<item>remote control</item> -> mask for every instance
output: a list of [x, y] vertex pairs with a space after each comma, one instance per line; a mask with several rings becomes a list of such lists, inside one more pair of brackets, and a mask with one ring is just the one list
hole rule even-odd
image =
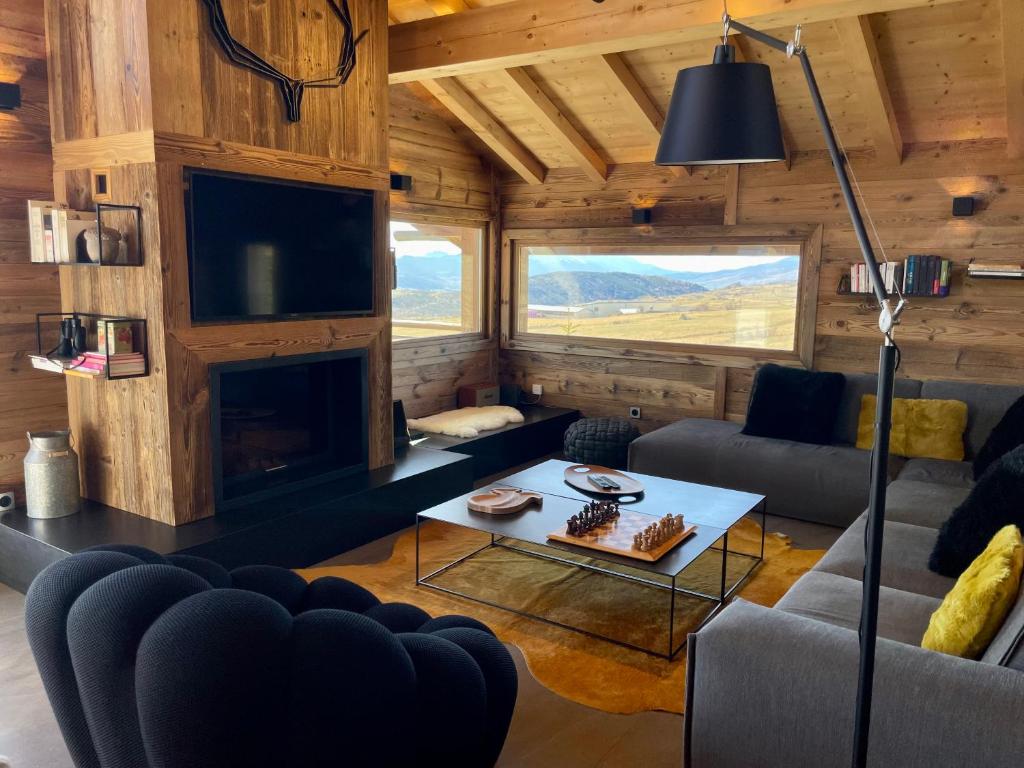
[[620, 489], [622, 487], [613, 481], [608, 477], [604, 475], [589, 475], [588, 478], [590, 482], [605, 491], [616, 490]]

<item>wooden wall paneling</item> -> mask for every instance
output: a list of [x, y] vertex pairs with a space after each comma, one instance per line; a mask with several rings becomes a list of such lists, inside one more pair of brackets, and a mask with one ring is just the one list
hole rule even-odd
[[410, 217], [416, 220], [459, 224], [484, 223], [487, 228], [483, 302], [485, 315], [483, 334], [431, 339], [407, 340], [393, 344], [392, 391], [394, 399], [402, 400], [408, 417], [415, 418], [454, 408], [459, 386], [497, 381], [497, 249], [496, 202], [494, 172], [464, 136], [448, 125], [442, 117], [442, 107], [422, 98], [423, 91], [405, 86], [392, 86], [391, 91], [390, 169], [414, 176], [411, 192], [395, 192], [391, 194], [392, 217]]
[[[371, 317], [193, 326], [190, 319], [187, 250], [183, 205], [161, 205], [161, 256], [164, 279], [162, 302], [168, 342], [168, 397], [172, 472], [177, 503], [175, 523], [187, 522], [212, 514], [209, 376], [208, 366], [212, 363], [355, 348], [368, 349], [370, 448], [370, 468], [384, 466], [393, 460], [393, 437], [391, 425], [390, 275], [391, 267], [387, 249], [387, 194], [378, 174], [345, 179], [375, 190], [376, 283], [374, 299], [376, 311]], [[182, 162], [164, 161], [158, 164], [159, 188], [165, 199], [175, 201], [184, 199]], [[213, 166], [225, 170], [237, 170], [250, 162], [246, 156], [234, 160], [219, 156]]]
[[47, 34], [50, 59], [53, 138], [55, 142], [134, 132], [153, 128], [146, 26], [147, 0], [45, 0]]
[[[110, 167], [114, 202], [140, 202], [143, 208], [144, 267], [98, 269], [60, 267], [63, 309], [144, 317], [148, 321], [151, 376], [122, 382], [68, 380], [69, 412], [82, 446], [85, 492], [90, 497], [166, 523], [180, 524], [213, 514], [209, 435], [209, 363], [357, 347], [369, 350], [370, 466], [375, 468], [392, 462], [390, 311], [390, 262], [387, 249], [388, 191], [388, 102], [385, 65], [386, 13], [384, 0], [360, 0], [351, 4], [356, 31], [371, 30], [358, 49], [357, 66], [344, 88], [307, 91], [301, 123], [288, 123], [275, 85], [228, 64], [213, 38], [206, 13], [174, 4], [127, 0], [46, 0], [52, 87], [57, 191], [75, 207], [89, 207], [89, 167]], [[185, 165], [372, 190], [375, 194], [376, 275], [373, 317], [191, 327], [183, 181]], [[298, 76], [313, 76], [336, 65], [340, 30], [300, 0], [278, 4], [243, 2], [226, 8], [233, 31]], [[155, 115], [149, 103], [150, 93], [161, 95]]]
[[668, 168], [637, 164], [612, 166], [607, 182], [598, 185], [572, 169], [552, 169], [545, 184], [533, 186], [511, 182], [502, 187], [502, 218], [504, 226], [511, 228], [559, 228], [567, 226], [586, 227], [631, 226], [632, 207], [653, 207], [653, 225], [675, 224], [716, 225], [723, 221], [725, 202], [723, 180], [726, 169], [714, 165], [695, 169], [692, 177], [680, 177]]
[[[913, 298], [896, 337], [904, 353], [900, 375], [929, 379], [944, 378], [996, 383], [1018, 383], [1024, 363], [1024, 295], [1018, 282], [965, 280], [966, 264], [971, 260], [1019, 260], [1024, 234], [1019, 212], [1024, 204], [1024, 167], [1019, 160], [1007, 159], [1004, 143], [998, 140], [910, 145], [902, 163], [896, 167], [869, 153], [852, 152], [849, 157], [889, 258], [902, 260], [911, 253], [934, 253], [954, 261], [954, 280], [949, 298]], [[856, 240], [837, 189], [833, 170], [824, 153], [798, 153], [789, 172], [780, 164], [746, 165], [740, 178], [737, 212], [738, 226], [815, 227], [821, 250], [820, 270], [801, 280], [801, 301], [814, 305], [813, 368], [848, 372], [875, 371], [878, 353], [877, 308], [862, 296], [836, 296], [839, 278], [861, 259]], [[506, 220], [516, 221], [529, 202], [540, 203], [543, 213], [551, 209], [560, 221], [587, 223], [580, 241], [600, 242], [606, 230], [595, 227], [594, 206], [614, 203], [609, 195], [587, 187], [581, 179], [554, 175], [535, 197], [524, 185], [509, 181], [501, 188]], [[726, 361], [724, 418], [743, 420], [754, 368], [748, 361]], [[709, 200], [724, 193], [725, 179], [721, 174], [703, 179], [699, 173], [671, 184], [681, 198], [700, 190]], [[624, 206], [631, 190], [657, 186], [664, 178], [662, 168], [636, 165], [629, 169], [630, 184], [615, 188]], [[503, 375], [514, 378], [539, 366], [518, 349], [502, 352]], [[952, 196], [964, 194], [976, 197], [979, 212], [971, 218], [954, 219], [950, 212]], [[554, 381], [572, 377], [571, 369], [551, 364], [543, 373]], [[623, 414], [629, 403], [624, 399], [613, 408], [601, 402], [595, 412]], [[555, 392], [560, 403], [571, 404], [578, 395]], [[691, 364], [714, 364], [711, 360], [694, 359]], [[581, 394], [578, 403], [595, 406]], [[600, 357], [599, 347], [586, 352]], [[670, 225], [653, 226], [654, 233]]]
[[23, 458], [27, 447], [26, 432], [68, 427], [67, 398], [63, 378], [33, 369], [27, 356], [36, 352], [35, 313], [60, 310], [60, 293], [57, 265], [31, 265], [26, 215], [26, 199], [52, 199], [53, 193], [43, 0], [0, 0], [0, 81], [20, 83], [23, 105], [15, 111], [0, 111], [0, 361], [0, 491], [14, 490], [23, 503]]
[[[149, 39], [157, 41], [150, 54], [161, 59], [152, 69], [152, 90], [161, 96], [153, 128], [159, 133], [175, 133], [335, 160], [380, 169], [387, 165], [387, 80], [383, 65], [387, 43], [387, 12], [385, 0], [362, 0], [350, 3], [356, 33], [369, 30], [357, 49], [357, 63], [347, 83], [340, 88], [306, 89], [301, 121], [293, 124], [285, 119], [283, 99], [275, 83], [229, 63], [214, 39], [205, 7], [199, 7], [195, 15], [179, 3], [147, 2]], [[231, 32], [292, 77], [321, 78], [336, 66], [342, 31], [327, 11], [308, 8], [305, 0], [289, 0], [277, 3], [224, 3]]]
[[1024, 4], [1017, 0], [1000, 0], [1001, 18], [1002, 67], [1004, 72], [1008, 153], [1011, 158], [1018, 158], [1024, 156], [1024, 49], [1019, 38], [1024, 25]]
[[[89, 380], [67, 377], [70, 420], [78, 441], [82, 463], [83, 492], [86, 497], [169, 524], [178, 522], [171, 483], [171, 452], [168, 440], [168, 369], [165, 356], [164, 319], [158, 309], [162, 303], [162, 277], [157, 169], [154, 163], [111, 167], [111, 185], [115, 192], [115, 202], [133, 202], [142, 206], [144, 265], [138, 268], [97, 268], [61, 266], [62, 310], [145, 318], [147, 322], [150, 376], [122, 381]], [[65, 172], [68, 204], [75, 209], [89, 209], [92, 205], [88, 170]]]
[[391, 171], [411, 175], [414, 182], [409, 192], [392, 194], [392, 211], [435, 209], [438, 215], [453, 215], [465, 218], [476, 215], [491, 218], [493, 203], [491, 169], [460, 135], [448, 125], [436, 111], [407, 85], [390, 87], [389, 167]]

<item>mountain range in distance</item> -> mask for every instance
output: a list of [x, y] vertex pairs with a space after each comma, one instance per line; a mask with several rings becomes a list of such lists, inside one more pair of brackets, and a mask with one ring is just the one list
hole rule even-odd
[[[711, 290], [736, 285], [753, 285], [797, 281], [800, 260], [794, 256], [763, 264], [704, 272], [672, 270], [626, 257], [604, 256], [593, 257], [579, 256], [542, 256], [531, 258], [531, 302], [544, 303], [532, 295], [534, 279], [557, 273], [587, 273], [591, 275], [615, 273], [633, 276], [657, 277], [699, 286]], [[438, 253], [420, 257], [401, 257], [397, 260], [398, 284], [401, 289], [428, 291], [459, 291], [461, 283], [461, 256]], [[661, 290], [670, 287], [659, 283], [651, 283], [657, 292], [650, 295], [664, 295]], [[692, 292], [688, 288], [677, 293]]]

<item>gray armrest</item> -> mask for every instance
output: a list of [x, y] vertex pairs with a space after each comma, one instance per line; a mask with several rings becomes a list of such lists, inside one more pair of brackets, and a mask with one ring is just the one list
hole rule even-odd
[[[856, 632], [738, 600], [690, 640], [686, 722], [686, 765], [692, 768], [771, 766], [782, 768], [844, 768], [850, 764], [859, 651]], [[869, 765], [908, 768], [959, 768], [966, 765], [998, 767], [1020, 765], [1024, 751], [1024, 673], [944, 655], [880, 638], [877, 649]]]

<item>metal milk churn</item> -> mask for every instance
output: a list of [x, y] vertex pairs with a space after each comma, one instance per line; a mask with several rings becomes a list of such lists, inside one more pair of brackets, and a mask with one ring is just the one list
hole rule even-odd
[[29, 517], [47, 519], [63, 517], [79, 511], [80, 495], [78, 456], [71, 446], [71, 430], [28, 432], [30, 448], [24, 460], [27, 513]]

